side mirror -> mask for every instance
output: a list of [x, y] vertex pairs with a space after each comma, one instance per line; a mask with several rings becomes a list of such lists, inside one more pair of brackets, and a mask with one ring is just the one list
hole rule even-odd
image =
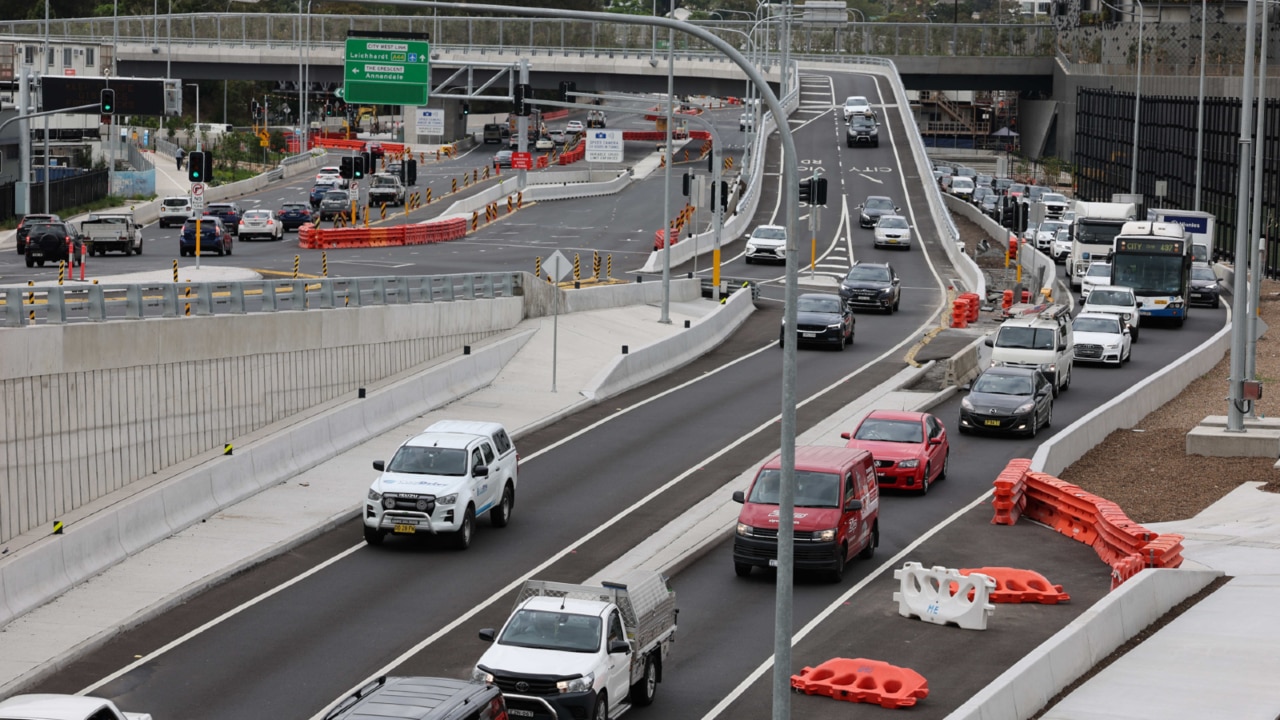
[[900, 207], [899, 206], [895, 206], [894, 209], [895, 212], [899, 212], [900, 211]]
[[[1144, 304], [1140, 301], [1136, 302], [1136, 308], [1142, 308]], [[1220, 278], [1217, 282], [1221, 282]]]
[[852, 433], [848, 432], [842, 432], [840, 435], [841, 438], [847, 440], [852, 439]]
[[478, 631], [478, 635], [481, 640], [488, 642], [492, 642], [495, 638], [496, 634], [495, 629], [491, 628], [485, 628]]
[[630, 652], [631, 648], [629, 643], [623, 640], [614, 640], [609, 643], [608, 648], [608, 654], [625, 654]]
[[732, 495], [732, 500], [737, 503], [741, 504], [745, 504], [745, 496], [743, 491], [734, 491]]
[[850, 511], [857, 511], [862, 509], [863, 505], [861, 501], [856, 499], [853, 499], [848, 502], [845, 507], [845, 510]]
[[488, 467], [484, 465], [473, 467], [472, 472], [472, 477], [488, 477], [489, 473]]
[[1067, 345], [1064, 343], [1059, 343], [1057, 347], [1057, 351], [1060, 352], [1064, 351], [1067, 349]]
[[941, 437], [933, 437], [929, 438], [927, 444], [930, 446], [936, 446], [941, 445]]
[[962, 390], [966, 391], [970, 391], [972, 388], [972, 383], [964, 383], [961, 387]]
[[984, 341], [984, 345], [987, 347], [994, 347], [994, 338], [988, 337]]
[[374, 470], [381, 471], [385, 471], [385, 462], [381, 460], [377, 460], [372, 462], [372, 466]]

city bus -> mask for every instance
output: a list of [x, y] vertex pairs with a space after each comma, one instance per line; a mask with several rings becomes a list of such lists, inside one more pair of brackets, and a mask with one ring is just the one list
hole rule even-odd
[[1139, 312], [1143, 319], [1171, 319], [1176, 327], [1181, 327], [1187, 318], [1187, 301], [1191, 266], [1193, 262], [1191, 240], [1179, 223], [1136, 221], [1125, 223], [1116, 238], [1111, 260], [1111, 284], [1131, 287], [1139, 303]]

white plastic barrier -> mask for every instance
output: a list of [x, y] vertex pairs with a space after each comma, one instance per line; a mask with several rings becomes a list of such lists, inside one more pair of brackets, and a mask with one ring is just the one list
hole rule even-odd
[[[987, 575], [976, 573], [961, 575], [958, 570], [935, 566], [926, 571], [919, 562], [908, 562], [900, 569], [894, 571], [894, 578], [900, 581], [900, 590], [893, 595], [894, 601], [898, 603], [900, 616], [917, 618], [927, 622], [943, 625], [954, 624], [963, 629], [985, 630], [988, 617], [994, 612], [994, 605], [988, 602], [990, 594], [995, 588], [995, 581]], [[957, 586], [954, 592], [950, 589], [953, 583]]]

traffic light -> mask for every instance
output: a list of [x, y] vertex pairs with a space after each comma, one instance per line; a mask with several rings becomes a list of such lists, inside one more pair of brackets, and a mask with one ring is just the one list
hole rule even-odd
[[576, 82], [570, 81], [561, 81], [559, 87], [559, 100], [562, 102], [572, 102], [570, 95], [572, 93], [576, 93]]
[[691, 195], [691, 187], [693, 179], [693, 173], [685, 173], [682, 177], [683, 182], [682, 186], [683, 190], [683, 195], [687, 197]]
[[469, 103], [463, 102], [461, 106], [462, 114], [464, 116], [469, 116], [470, 110]]
[[353, 158], [349, 156], [340, 158], [340, 177], [349, 180], [353, 177]]
[[114, 104], [115, 94], [114, 89], [108, 88], [103, 88], [100, 94], [100, 114], [105, 115], [114, 115]]
[[364, 175], [371, 175], [375, 173], [377, 168], [373, 154], [369, 151], [364, 151], [359, 155], [362, 159], [362, 169]]
[[814, 204], [819, 205], [826, 205], [827, 201], [827, 178], [815, 178], [814, 200]]
[[364, 164], [364, 154], [351, 157], [352, 169], [351, 179], [356, 180], [360, 180], [364, 178], [365, 169]]
[[718, 185], [714, 184], [711, 186], [712, 198], [712, 205], [713, 209], [718, 204], [721, 210], [727, 210], [729, 187], [728, 182], [722, 180]]
[[402, 172], [404, 176], [404, 183], [407, 185], [412, 185], [416, 183], [417, 175], [417, 161], [413, 159], [408, 159], [402, 163]]
[[807, 178], [799, 182], [799, 203], [813, 205], [813, 178]]
[[188, 168], [188, 178], [190, 182], [206, 182], [204, 171], [204, 161], [205, 153], [201, 151], [194, 151], [187, 156]]
[[516, 84], [514, 91], [514, 110], [516, 115], [521, 116], [530, 116], [530, 108], [528, 101], [532, 96], [531, 86], [527, 84]]

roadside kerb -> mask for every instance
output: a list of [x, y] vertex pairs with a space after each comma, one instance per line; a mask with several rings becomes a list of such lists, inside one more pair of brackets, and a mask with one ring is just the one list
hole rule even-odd
[[755, 308], [750, 293], [740, 292], [731, 294], [719, 310], [694, 323], [682, 333], [648, 346], [632, 349], [626, 354], [621, 354], [597, 374], [582, 392], [586, 397], [599, 401], [673, 371], [715, 348], [745, 322]]
[[[630, 170], [623, 170], [618, 172], [617, 176], [607, 181], [593, 181], [559, 180], [561, 182], [530, 184], [524, 190], [525, 199], [531, 201], [543, 201], [576, 199], [609, 195], [619, 193], [631, 183], [632, 177]], [[557, 173], [540, 179], [558, 178], [565, 173]]]
[[947, 720], [1022, 720], [1045, 708], [1048, 701], [1123, 644], [1186, 598], [1198, 592], [1224, 573], [1213, 570], [1146, 569], [1101, 599], [947, 716]]

